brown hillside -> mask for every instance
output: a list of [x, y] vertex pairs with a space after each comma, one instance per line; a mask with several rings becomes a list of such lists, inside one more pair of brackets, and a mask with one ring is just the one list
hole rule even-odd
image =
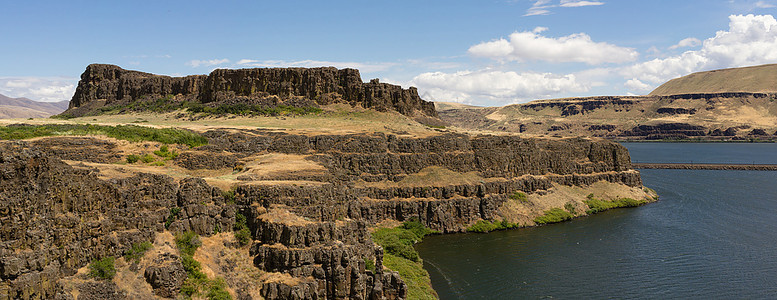
[[777, 92], [777, 64], [766, 65], [738, 68], [724, 69], [695, 73], [668, 81], [651, 92], [650, 95], [675, 95], [680, 94], [703, 93], [747, 92], [754, 93], [760, 93]]
[[24, 98], [11, 98], [0, 94], [0, 119], [15, 118], [35, 118], [46, 117], [60, 113], [67, 109], [68, 101], [52, 102], [40, 102]]

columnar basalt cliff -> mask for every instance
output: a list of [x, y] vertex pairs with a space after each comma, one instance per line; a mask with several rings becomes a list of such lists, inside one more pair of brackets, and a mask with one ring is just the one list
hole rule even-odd
[[[253, 241], [249, 252], [257, 269], [268, 274], [283, 274], [253, 283], [266, 299], [406, 299], [407, 287], [397, 273], [382, 268], [383, 249], [373, 243], [368, 228], [386, 221], [418, 220], [428, 228], [442, 232], [461, 232], [479, 220], [504, 220], [503, 209], [512, 193], [544, 194], [558, 186], [588, 186], [604, 182], [642, 190], [638, 171], [632, 171], [627, 149], [615, 143], [585, 139], [546, 140], [504, 136], [470, 136], [459, 134], [447, 134], [418, 139], [387, 134], [319, 135], [313, 136], [261, 130], [212, 130], [205, 133], [210, 144], [186, 151], [172, 162], [195, 170], [241, 167], [235, 177], [240, 178], [231, 199], [199, 177], [176, 179], [169, 176], [141, 173], [107, 179], [101, 165], [109, 166], [124, 157], [114, 142], [93, 138], [56, 137], [27, 142], [0, 142], [0, 170], [4, 179], [0, 183], [0, 216], [3, 221], [0, 268], [0, 298], [69, 298], [69, 289], [58, 282], [60, 278], [72, 276], [96, 257], [119, 256], [137, 242], [154, 240], [160, 233], [193, 231], [205, 237], [235, 225], [237, 212], [246, 216]], [[283, 172], [261, 178], [253, 177], [251, 160], [258, 156], [289, 155], [323, 167], [323, 175], [303, 172]], [[182, 284], [174, 275], [178, 270], [166, 263], [166, 270], [151, 266], [139, 271], [157, 295], [174, 295]], [[481, 182], [428, 183], [408, 186], [399, 184], [430, 167], [477, 175]], [[109, 282], [78, 287], [82, 297], [120, 294], [122, 289]], [[191, 163], [196, 156], [212, 154], [231, 157], [214, 165]], [[233, 285], [237, 297], [249, 297], [249, 286], [238, 282]], [[175, 261], [175, 252], [152, 258], [160, 262]], [[364, 262], [373, 261], [376, 267], [368, 271]]]
[[400, 86], [382, 83], [375, 79], [367, 83], [362, 82], [359, 71], [355, 69], [338, 69], [333, 67], [305, 68], [218, 69], [207, 75], [195, 75], [183, 77], [172, 77], [127, 70], [114, 65], [93, 64], [88, 66], [82, 75], [67, 112], [72, 115], [81, 115], [91, 112], [100, 107], [118, 103], [125, 104], [147, 98], [155, 99], [169, 95], [179, 96], [178, 101], [191, 101], [203, 103], [220, 102], [244, 102], [251, 103], [269, 96], [276, 96], [282, 99], [300, 97], [313, 103], [320, 105], [342, 102], [382, 111], [393, 110], [409, 116], [417, 114], [432, 117], [437, 116], [433, 103], [421, 100], [415, 87], [404, 89]]

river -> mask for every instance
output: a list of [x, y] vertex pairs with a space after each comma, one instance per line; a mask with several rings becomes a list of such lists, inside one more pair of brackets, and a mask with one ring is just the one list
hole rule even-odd
[[[777, 171], [680, 170], [641, 170], [644, 185], [656, 190], [661, 197], [660, 201], [636, 208], [614, 210], [554, 225], [481, 234], [459, 234], [430, 236], [416, 246], [431, 277], [433, 286], [442, 299], [577, 299], [581, 298], [654, 299], [677, 298], [703, 299], [718, 298], [756, 299], [777, 297], [777, 182]], [[630, 151], [633, 162], [777, 163], [777, 144], [715, 144], [624, 143]]]

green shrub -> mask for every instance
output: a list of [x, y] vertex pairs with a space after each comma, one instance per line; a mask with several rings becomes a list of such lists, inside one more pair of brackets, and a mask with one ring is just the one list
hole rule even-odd
[[239, 212], [236, 215], [236, 221], [233, 227], [235, 237], [238, 243], [242, 246], [248, 245], [252, 239], [251, 233], [247, 225], [247, 218]]
[[139, 263], [140, 259], [144, 256], [145, 252], [154, 247], [150, 242], [146, 241], [145, 242], [137, 243], [132, 244], [131, 248], [124, 252], [124, 256], [127, 261], [134, 261], [135, 263]]
[[170, 209], [170, 212], [164, 224], [166, 229], [176, 220], [179, 215], [181, 211], [181, 208], [177, 207], [174, 207]]
[[248, 245], [251, 241], [252, 239], [250, 230], [247, 228], [243, 228], [239, 230], [234, 232], [234, 235], [239, 245], [243, 246]]
[[222, 194], [222, 195], [226, 202], [229, 203], [234, 203], [235, 199], [235, 190], [233, 189], [229, 189], [231, 190], [225, 191]]
[[553, 209], [546, 211], [544, 215], [534, 219], [534, 222], [540, 225], [545, 224], [557, 223], [560, 222], [570, 220], [573, 218], [573, 215], [567, 211], [559, 208], [553, 208]]
[[140, 156], [132, 154], [130, 156], [129, 154], [126, 158], [127, 163], [131, 163], [129, 164], [135, 163], [140, 160]]
[[229, 293], [225, 288], [226, 285], [223, 279], [219, 278], [210, 281], [208, 291], [205, 297], [210, 300], [228, 300], [233, 299]]
[[569, 202], [565, 204], [564, 207], [568, 212], [574, 215], [576, 214], [576, 209], [573, 203]]
[[376, 272], [376, 266], [374, 260], [369, 259], [365, 259], [365, 269], [370, 271], [374, 273]]
[[169, 148], [167, 144], [160, 146], [160, 149], [153, 152], [156, 155], [160, 157], [165, 158], [165, 160], [175, 159], [179, 154], [174, 150], [169, 152]]
[[237, 212], [235, 216], [236, 221], [233, 227], [233, 230], [237, 231], [243, 228], [247, 228], [247, 219], [244, 215], [239, 212]]
[[176, 245], [180, 252], [185, 255], [193, 256], [199, 246], [201, 246], [201, 242], [198, 235], [195, 232], [189, 231], [182, 234], [176, 235], [175, 239]]
[[155, 161], [155, 157], [150, 154], [146, 154], [140, 157], [140, 161], [144, 163], [150, 163]]
[[518, 202], [524, 203], [528, 202], [528, 199], [526, 194], [520, 191], [516, 191], [516, 192], [510, 195], [509, 198], [515, 200], [520, 201]]
[[116, 274], [116, 270], [114, 265], [115, 257], [105, 257], [101, 259], [96, 259], [91, 262], [89, 266], [89, 275], [94, 278], [105, 280], [109, 280], [113, 278]]
[[637, 200], [629, 198], [622, 198], [612, 201], [607, 201], [595, 199], [588, 200], [584, 200], [584, 203], [590, 207], [586, 212], [588, 214], [593, 214], [601, 212], [610, 209], [617, 208], [630, 207], [634, 207], [642, 205], [648, 202], [647, 201], [641, 200]]
[[157, 161], [150, 164], [153, 166], [164, 166], [166, 165], [164, 161]]
[[196, 261], [191, 255], [183, 254], [181, 257], [181, 262], [185, 271], [187, 272], [188, 277], [196, 280], [200, 280], [207, 279], [207, 277], [201, 270], [201, 266], [200, 262]]

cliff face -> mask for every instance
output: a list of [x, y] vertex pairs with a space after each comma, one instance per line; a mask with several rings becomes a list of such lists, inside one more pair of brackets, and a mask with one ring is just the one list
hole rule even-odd
[[[422, 115], [436, 117], [436, 112], [432, 103], [422, 100], [414, 87], [407, 89], [373, 80], [368, 83], [362, 82], [359, 71], [354, 69], [337, 69], [333, 67], [311, 68], [275, 68], [241, 69], [236, 70], [224, 69], [215, 70], [209, 75], [196, 75], [184, 77], [171, 77], [126, 70], [114, 65], [94, 64], [88, 66], [82, 75], [69, 107], [71, 110], [84, 106], [92, 109], [119, 101], [127, 103], [147, 97], [156, 98], [172, 95], [181, 95], [182, 99], [204, 103], [229, 101], [228, 102], [250, 101], [273, 95], [283, 98], [302, 97], [320, 105], [342, 102], [382, 111], [393, 110], [409, 116], [418, 113]], [[106, 102], [98, 104], [98, 99]]]
[[[503, 207], [522, 204], [526, 212], [541, 213], [549, 207], [542, 203], [516, 203], [508, 197], [518, 191], [533, 195], [547, 194], [558, 186], [584, 187], [605, 183], [641, 191], [640, 174], [632, 169], [627, 149], [612, 142], [584, 139], [530, 139], [513, 136], [471, 136], [453, 133], [419, 139], [386, 134], [308, 135], [261, 130], [212, 130], [205, 133], [210, 145], [188, 150], [169, 162], [181, 170], [193, 170], [195, 175], [176, 179], [168, 175], [146, 173], [148, 165], [124, 177], [113, 174], [133, 165], [114, 166], [126, 156], [115, 141], [93, 138], [54, 137], [27, 142], [0, 142], [0, 221], [0, 299], [72, 298], [62, 278], [78, 277], [75, 273], [97, 257], [120, 256], [135, 243], [152, 240], [164, 234], [192, 231], [207, 238], [234, 226], [238, 212], [246, 217], [251, 240], [248, 252], [254, 269], [264, 272], [261, 278], [246, 282], [225, 278], [237, 298], [249, 298], [252, 286], [260, 286], [260, 295], [267, 299], [405, 299], [409, 289], [398, 273], [383, 268], [383, 249], [373, 243], [368, 229], [381, 223], [414, 220], [441, 232], [461, 232], [479, 220], [508, 220]], [[164, 280], [164, 274], [181, 274], [180, 268], [165, 269], [178, 259], [173, 253], [149, 258], [159, 262], [146, 268], [135, 266], [137, 272], [148, 275], [140, 284], [153, 286], [157, 295], [176, 296], [181, 280]], [[121, 294], [122, 289], [112, 281], [81, 284], [79, 299]], [[474, 182], [463, 182], [447, 178], [404, 184], [431, 167], [479, 178]], [[198, 175], [224, 170], [236, 179], [232, 198]], [[281, 157], [298, 157], [293, 166], [308, 165], [315, 172], [296, 169], [253, 172]], [[508, 221], [532, 225], [533, 214]], [[228, 258], [222, 269], [241, 273]], [[371, 261], [376, 268], [368, 270], [366, 261]]]

